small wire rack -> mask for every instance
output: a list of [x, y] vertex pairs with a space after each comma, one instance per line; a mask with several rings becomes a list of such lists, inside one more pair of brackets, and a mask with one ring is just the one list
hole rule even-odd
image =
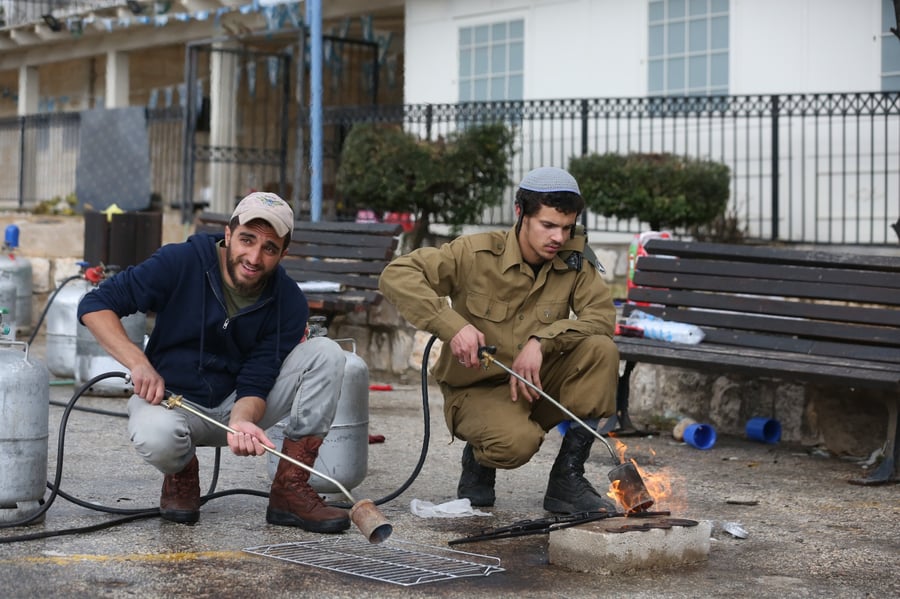
[[498, 558], [391, 539], [383, 544], [362, 543], [358, 538], [338, 538], [260, 546], [244, 549], [248, 553], [399, 585], [410, 586], [468, 577], [487, 576], [494, 573], [504, 571]]

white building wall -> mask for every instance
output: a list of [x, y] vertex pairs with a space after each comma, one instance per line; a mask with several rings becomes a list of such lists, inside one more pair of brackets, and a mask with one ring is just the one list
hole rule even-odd
[[880, 90], [881, 34], [881, 0], [730, 0], [730, 94], [855, 92]]
[[[406, 103], [453, 103], [457, 101], [458, 28], [521, 18], [525, 20], [525, 99], [642, 96], [646, 94], [647, 0], [407, 0], [405, 21]], [[881, 0], [730, 0], [730, 94], [813, 93], [880, 90], [880, 58]]]
[[641, 1], [603, 0], [497, 0], [490, 2], [475, 0], [409, 0], [407, 4], [405, 19], [405, 103], [455, 103], [458, 99], [458, 28], [523, 18], [525, 29], [525, 98], [558, 98], [642, 95], [646, 87], [646, 68], [642, 58], [646, 44], [646, 3]]

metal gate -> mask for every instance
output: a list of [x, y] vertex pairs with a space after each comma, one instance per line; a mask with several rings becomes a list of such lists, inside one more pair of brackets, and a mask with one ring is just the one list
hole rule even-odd
[[[196, 209], [229, 212], [241, 197], [254, 190], [273, 191], [291, 202], [299, 218], [309, 212], [307, 193], [309, 182], [308, 155], [309, 140], [308, 115], [309, 39], [305, 28], [290, 35], [223, 41], [207, 41], [189, 44], [186, 51], [184, 153], [184, 177], [182, 199], [183, 222], [190, 222]], [[371, 42], [323, 35], [326, 54], [323, 66], [323, 102], [324, 106], [375, 105], [378, 97], [378, 44]], [[344, 136], [329, 130], [324, 132], [325, 158], [324, 173], [326, 196], [333, 190], [333, 177]], [[334, 216], [337, 210], [333, 196], [327, 198], [326, 214]]]
[[244, 44], [239, 47], [205, 43], [189, 45], [186, 53], [185, 108], [185, 161], [182, 215], [187, 223], [196, 208], [210, 208], [229, 212], [235, 201], [252, 190], [268, 190], [284, 195], [287, 168], [288, 108], [290, 102], [291, 58], [283, 49], [254, 47]]

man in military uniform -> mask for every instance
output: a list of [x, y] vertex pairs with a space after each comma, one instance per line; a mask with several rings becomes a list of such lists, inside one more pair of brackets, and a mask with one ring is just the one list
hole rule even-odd
[[[541, 167], [528, 173], [518, 187], [515, 205], [517, 224], [509, 230], [462, 236], [438, 248], [421, 248], [394, 260], [381, 274], [380, 287], [386, 298], [416, 327], [434, 334], [444, 342], [434, 373], [443, 393], [445, 420], [452, 435], [466, 441], [457, 493], [459, 498], [468, 498], [474, 506], [493, 506], [495, 499], [495, 468], [513, 469], [527, 463], [538, 450], [547, 432], [567, 416], [522, 382], [499, 368], [480, 368], [479, 348], [489, 344], [497, 347], [496, 358], [596, 428], [599, 419], [614, 414], [619, 359], [613, 340], [615, 313], [610, 292], [576, 222], [585, 205], [576, 180], [566, 171], [553, 167]], [[543, 507], [556, 514], [615, 509], [615, 505], [584, 478], [584, 465], [595, 437], [583, 427], [573, 424], [566, 434], [550, 474]]]

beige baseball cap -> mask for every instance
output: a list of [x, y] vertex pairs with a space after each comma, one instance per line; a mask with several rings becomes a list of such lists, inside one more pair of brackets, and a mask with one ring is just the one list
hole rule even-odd
[[273, 227], [278, 236], [283, 237], [293, 230], [294, 222], [294, 214], [290, 206], [280, 197], [276, 194], [268, 192], [253, 192], [242, 199], [235, 208], [231, 218], [238, 217], [238, 221], [242, 226], [254, 219], [263, 219]]

